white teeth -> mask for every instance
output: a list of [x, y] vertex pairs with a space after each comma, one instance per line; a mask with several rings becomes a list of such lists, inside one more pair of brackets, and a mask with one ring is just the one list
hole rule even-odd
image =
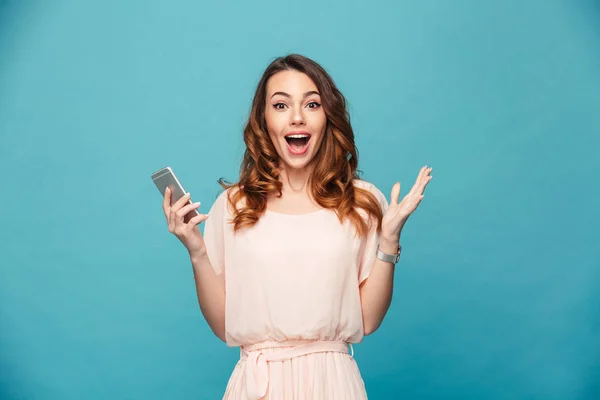
[[298, 139], [307, 138], [310, 136], [308, 135], [299, 134], [295, 134], [293, 135], [289, 135], [285, 137], [292, 138], [296, 138]]

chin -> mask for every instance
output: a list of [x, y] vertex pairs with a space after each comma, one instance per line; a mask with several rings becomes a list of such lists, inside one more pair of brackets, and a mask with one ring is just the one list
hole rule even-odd
[[286, 158], [288, 157], [283, 158], [284, 166], [285, 166], [292, 169], [302, 169], [308, 166], [312, 160], [312, 157], [302, 157], [302, 159], [292, 159]]

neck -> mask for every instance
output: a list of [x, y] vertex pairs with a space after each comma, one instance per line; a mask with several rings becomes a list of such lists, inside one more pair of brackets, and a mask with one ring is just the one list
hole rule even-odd
[[282, 171], [280, 179], [283, 183], [283, 187], [284, 191], [288, 191], [297, 193], [300, 192], [307, 192], [307, 183], [310, 176], [312, 172], [313, 168], [308, 166], [304, 168], [300, 169], [296, 169], [285, 166]]

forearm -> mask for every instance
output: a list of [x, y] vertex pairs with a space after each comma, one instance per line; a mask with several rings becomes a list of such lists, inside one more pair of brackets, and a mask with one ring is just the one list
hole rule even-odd
[[[369, 276], [360, 288], [361, 305], [362, 307], [364, 331], [365, 335], [369, 335], [379, 328], [391, 304], [393, 291], [394, 268], [394, 264], [390, 262], [386, 262], [376, 258], [372, 266]], [[389, 254], [394, 254], [397, 252], [399, 240], [392, 240], [380, 239], [379, 244], [382, 251]]]
[[197, 295], [200, 309], [204, 317], [214, 334], [220, 339], [225, 342], [225, 289], [223, 281], [220, 277], [215, 274], [205, 250], [190, 254], [190, 259], [192, 263]]

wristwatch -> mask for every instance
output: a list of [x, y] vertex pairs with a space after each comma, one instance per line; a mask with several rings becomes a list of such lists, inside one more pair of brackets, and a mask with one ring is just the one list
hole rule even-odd
[[376, 254], [377, 258], [383, 261], [388, 262], [395, 264], [399, 261], [402, 248], [401, 245], [398, 245], [398, 250], [396, 254], [389, 254], [385, 253], [379, 249], [379, 245], [378, 245]]

